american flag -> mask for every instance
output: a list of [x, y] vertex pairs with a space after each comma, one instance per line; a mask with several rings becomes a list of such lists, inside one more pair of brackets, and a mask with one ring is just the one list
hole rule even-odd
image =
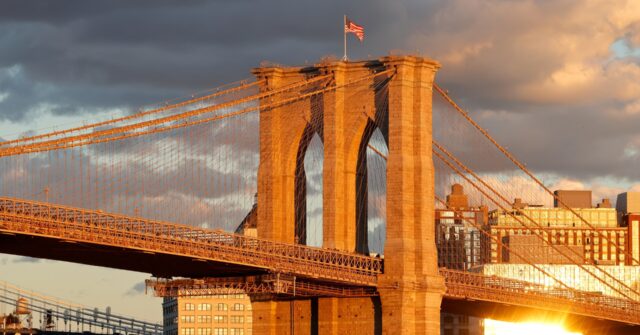
[[347, 18], [345, 21], [345, 33], [354, 33], [358, 39], [362, 42], [364, 38], [364, 29], [362, 26], [358, 25]]

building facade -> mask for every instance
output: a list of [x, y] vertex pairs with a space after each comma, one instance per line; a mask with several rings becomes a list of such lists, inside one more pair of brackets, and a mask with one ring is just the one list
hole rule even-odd
[[[629, 226], [621, 225], [615, 208], [575, 208], [573, 209], [524, 206], [521, 208], [514, 208], [510, 211], [494, 210], [489, 213], [489, 224], [486, 228], [492, 237], [485, 248], [489, 258], [488, 263], [523, 263], [522, 259], [514, 255], [520, 251], [524, 252], [528, 250], [527, 256], [535, 255], [534, 263], [545, 264], [566, 264], [578, 262], [585, 264], [614, 265], [631, 265], [631, 247], [638, 246], [638, 234], [630, 232]], [[568, 259], [561, 253], [573, 255]], [[589, 223], [593, 228], [589, 227], [580, 217]], [[548, 243], [543, 242], [539, 236], [543, 237]], [[533, 254], [530, 250], [537, 250]]]
[[253, 324], [251, 302], [246, 294], [239, 292], [235, 292], [231, 294], [223, 294], [208, 296], [165, 298], [163, 302], [163, 313], [164, 335], [252, 335], [252, 328]]
[[[450, 193], [446, 198], [445, 208], [436, 209], [435, 213], [436, 245], [438, 252], [438, 266], [460, 270], [468, 270], [481, 265], [487, 261], [486, 253], [482, 249], [484, 236], [481, 228], [487, 224], [487, 207], [470, 207], [462, 186], [458, 184], [453, 184]], [[480, 335], [484, 333], [484, 326], [483, 319], [451, 313], [441, 313], [440, 331], [441, 335]]]
[[[581, 264], [589, 270], [597, 265], [613, 276], [636, 290], [640, 288], [639, 272], [640, 248], [640, 193], [629, 192], [618, 196], [616, 208], [612, 208], [608, 199], [604, 199], [596, 207], [592, 206], [590, 191], [556, 191], [555, 207], [551, 208], [526, 204], [517, 198], [508, 210], [493, 210], [488, 212], [485, 207], [471, 207], [460, 185], [454, 185], [444, 207], [436, 210], [436, 243], [438, 250], [439, 266], [482, 273], [486, 275], [522, 280], [551, 287], [555, 282], [527, 263], [535, 264], [554, 277], [579, 290], [597, 292], [604, 295], [619, 296], [616, 292], [576, 264]], [[441, 319], [441, 333], [454, 335], [463, 334], [492, 334], [491, 323], [486, 323], [481, 319], [459, 315], [443, 313]]]
[[467, 270], [475, 266], [482, 265], [487, 261], [486, 256], [482, 249], [482, 245], [483, 235], [481, 229], [486, 223], [486, 210], [482, 208], [470, 208], [463, 210], [455, 211], [444, 209], [437, 209], [435, 214], [436, 220], [436, 244], [438, 251], [438, 263], [439, 267], [446, 267], [452, 269]]

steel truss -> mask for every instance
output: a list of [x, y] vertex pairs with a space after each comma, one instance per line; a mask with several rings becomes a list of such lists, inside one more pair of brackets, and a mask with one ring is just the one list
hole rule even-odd
[[269, 294], [287, 297], [364, 297], [377, 295], [376, 289], [372, 287], [318, 283], [286, 275], [276, 274], [255, 276], [215, 278], [166, 280], [158, 279], [146, 281], [147, 287], [153, 289], [155, 295], [161, 297], [196, 296], [206, 296], [241, 292], [251, 295]]
[[335, 250], [330, 250], [302, 245], [277, 242], [216, 230], [201, 229], [189, 226], [149, 220], [45, 203], [7, 198], [0, 198], [0, 232], [48, 237], [84, 243], [89, 243], [157, 253], [165, 253], [209, 260], [224, 263], [239, 264], [272, 272], [287, 273], [300, 277], [318, 278], [324, 281], [329, 281], [368, 286], [375, 286], [377, 282], [377, 275], [382, 273], [382, 259]]

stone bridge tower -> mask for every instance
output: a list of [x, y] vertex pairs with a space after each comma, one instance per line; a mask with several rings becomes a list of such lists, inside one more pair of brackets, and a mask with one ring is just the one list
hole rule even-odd
[[[339, 88], [310, 99], [305, 105], [286, 105], [260, 113], [260, 162], [258, 180], [258, 236], [290, 243], [296, 242], [296, 228], [304, 214], [304, 179], [300, 169], [308, 142], [306, 133], [316, 131], [324, 143], [323, 178], [323, 247], [366, 253], [366, 218], [357, 211], [366, 196], [366, 189], [361, 188], [363, 157], [367, 144], [375, 126], [381, 130], [389, 148], [387, 168], [387, 217], [384, 272], [379, 278], [378, 289], [380, 298], [322, 298], [289, 302], [254, 302], [254, 335], [275, 334], [335, 334], [439, 334], [440, 307], [445, 281], [438, 275], [434, 222], [434, 170], [432, 158], [432, 86], [439, 64], [431, 60], [413, 56], [390, 56], [371, 61], [353, 62], [336, 61], [305, 68], [264, 67], [253, 70], [264, 92], [316, 76], [328, 75], [332, 79], [328, 83]], [[386, 70], [390, 72], [353, 85], [340, 86], [355, 79]], [[287, 98], [286, 93], [271, 96], [260, 104]], [[310, 123], [311, 118], [322, 121], [320, 126]]]

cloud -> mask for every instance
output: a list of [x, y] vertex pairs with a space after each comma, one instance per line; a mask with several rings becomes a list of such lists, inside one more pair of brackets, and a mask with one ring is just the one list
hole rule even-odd
[[38, 263], [42, 262], [42, 259], [35, 258], [23, 256], [19, 257], [17, 257], [13, 259], [12, 263]]
[[[249, 76], [249, 69], [266, 59], [283, 64], [301, 64], [315, 61], [324, 55], [341, 53], [340, 24], [330, 25], [347, 12], [368, 31], [365, 43], [350, 48], [353, 58], [382, 55], [396, 49], [425, 54], [443, 63], [437, 80], [498, 138], [538, 171], [562, 173], [574, 178], [589, 178], [604, 174], [639, 180], [637, 169], [630, 168], [640, 160], [634, 153], [638, 146], [632, 143], [640, 117], [640, 62], [633, 52], [640, 43], [640, 4], [636, 1], [618, 1], [615, 6], [603, 0], [583, 4], [570, 1], [539, 2], [531, 1], [419, 1], [347, 3], [335, 1], [280, 3], [241, 1], [230, 3], [199, 1], [182, 2], [160, 1], [151, 7], [133, 3], [88, 6], [81, 1], [70, 1], [57, 7], [40, 1], [31, 4], [9, 1], [0, 5], [0, 47], [4, 52], [0, 62], [0, 119], [23, 121], [43, 113], [75, 115], [108, 110], [134, 111], [141, 105], [179, 96]], [[616, 43], [625, 45], [630, 51], [623, 56], [611, 49]], [[269, 19], [285, 12], [288, 20]], [[243, 25], [236, 25], [241, 16]]]
[[[112, 110], [124, 114], [137, 110], [138, 106], [180, 96], [248, 76], [250, 68], [267, 59], [277, 63], [294, 65], [315, 61], [327, 54], [341, 54], [341, 16], [346, 12], [368, 32], [364, 44], [354, 44], [350, 51], [353, 59], [383, 55], [395, 49], [432, 56], [444, 65], [437, 75], [438, 82], [507, 148], [537, 173], [581, 184], [604, 196], [640, 183], [640, 136], [640, 60], [636, 51], [640, 44], [640, 3], [630, 0], [617, 2], [615, 7], [603, 0], [580, 3], [572, 1], [403, 1], [391, 3], [382, 0], [348, 3], [338, 1], [279, 3], [254, 2], [160, 1], [151, 6], [133, 3], [88, 5], [79, 0], [53, 6], [43, 0], [28, 3], [5, 1], [0, 6], [0, 119], [10, 123], [30, 123], [44, 115], [89, 115]], [[192, 130], [202, 138], [191, 154], [199, 157], [183, 157], [182, 163], [164, 161], [190, 143], [184, 133], [172, 132], [165, 143], [154, 138], [131, 145], [97, 147], [124, 156], [148, 150], [161, 150], [164, 158], [131, 162], [130, 171], [139, 171], [135, 185], [125, 183], [123, 175], [104, 175], [98, 184], [112, 183], [109, 190], [97, 190], [113, 207], [122, 202], [130, 213], [135, 207], [168, 212], [166, 204], [174, 201], [181, 210], [173, 210], [172, 221], [187, 212], [199, 223], [212, 221], [209, 203], [226, 207], [240, 217], [244, 201], [251, 207], [256, 175], [240, 172], [254, 169], [256, 162], [257, 135], [232, 147], [221, 143], [235, 135], [236, 125], [224, 124], [209, 133], [209, 124]], [[487, 143], [459, 120], [434, 115], [434, 131], [438, 140], [475, 170], [490, 175], [502, 173], [507, 181], [513, 168], [482, 143]], [[31, 167], [34, 171], [17, 168], [6, 170], [3, 183], [28, 174], [50, 176], [52, 193], [69, 190], [58, 166], [46, 166], [47, 157]], [[189, 161], [199, 167], [203, 175], [212, 176], [208, 183], [179, 174]], [[319, 174], [308, 171], [310, 193], [319, 189]], [[221, 197], [248, 193], [248, 199], [222, 204]], [[243, 134], [255, 134], [256, 118], [243, 126]], [[107, 167], [95, 156], [85, 160], [92, 167]], [[626, 181], [612, 186], [596, 180], [603, 177]], [[160, 172], [153, 167], [166, 162], [168, 167]], [[200, 159], [206, 155], [217, 158], [218, 163]], [[276, 15], [286, 15], [286, 20], [272, 20]], [[235, 185], [214, 182], [233, 179]], [[624, 52], [616, 51], [616, 45], [624, 46]], [[100, 149], [84, 155], [100, 155]], [[527, 192], [524, 184], [516, 192]], [[384, 215], [380, 209], [370, 215]]]
[[144, 282], [139, 282], [132, 286], [124, 295], [127, 296], [135, 296], [144, 294], [146, 290], [146, 286]]
[[[640, 94], [640, 68], [637, 57], [617, 57], [610, 47], [618, 41], [637, 41], [640, 18], [640, 3], [633, 1], [619, 1], [615, 7], [606, 1], [591, 1], [587, 4], [567, 1], [545, 2], [521, 1], [449, 1], [422, 23], [416, 23], [411, 38], [413, 43], [426, 45], [425, 49], [444, 64], [437, 77], [441, 85], [450, 89], [452, 96], [470, 111], [472, 115], [498, 139], [538, 172], [554, 172], [581, 179], [588, 179], [604, 175], [640, 180], [639, 171], [633, 167], [640, 161], [630, 155], [637, 148], [632, 144], [640, 119], [637, 113]], [[491, 160], [486, 160], [481, 170], [497, 171]], [[475, 162], [482, 158], [474, 155]]]
[[[270, 59], [279, 63], [300, 64], [308, 60], [312, 62], [329, 53], [339, 53], [341, 44], [335, 41], [341, 34], [340, 20], [345, 10], [360, 7], [336, 2], [321, 3], [306, 1], [272, 4], [250, 1], [238, 1], [231, 3], [192, 1], [187, 4], [174, 1], [161, 1], [151, 6], [128, 4], [113, 4], [90, 7], [78, 0], [54, 7], [37, 0], [35, 5], [25, 5], [10, 1], [0, 4], [0, 46], [4, 52], [0, 62], [0, 69], [20, 68], [20, 79], [8, 87], [11, 96], [20, 97], [21, 104], [6, 104], [4, 109], [14, 120], [25, 116], [40, 104], [60, 113], [73, 113], [80, 109], [97, 109], [106, 107], [133, 108], [141, 104], [164, 100], [250, 76], [250, 68], [259, 64], [261, 60]], [[375, 17], [397, 14], [398, 10], [383, 1], [373, 1], [360, 19], [372, 22]], [[383, 32], [394, 24], [389, 21], [380, 21], [373, 30]], [[287, 20], [272, 20], [274, 16], [287, 14]], [[328, 25], [328, 17], [337, 24]]]

